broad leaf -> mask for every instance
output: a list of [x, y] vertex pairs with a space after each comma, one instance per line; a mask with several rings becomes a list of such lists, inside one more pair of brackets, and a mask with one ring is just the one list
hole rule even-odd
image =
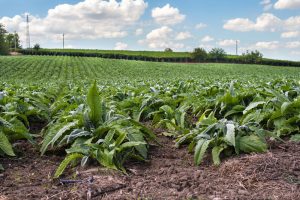
[[226, 132], [225, 139], [230, 145], [235, 146], [235, 125], [233, 124], [226, 124]]
[[87, 103], [89, 107], [90, 111], [89, 112], [89, 116], [92, 122], [96, 125], [101, 121], [102, 115], [102, 107], [101, 98], [100, 98], [97, 86], [96, 81], [95, 81], [91, 88], [89, 90], [87, 97]]
[[11, 156], [15, 156], [14, 152], [12, 148], [12, 146], [9, 141], [5, 134], [0, 130], [0, 149], [7, 155]]
[[211, 140], [202, 139], [198, 141], [196, 147], [195, 146], [194, 160], [196, 165], [199, 165], [201, 163], [205, 153], [211, 141]]
[[267, 151], [267, 144], [261, 140], [258, 136], [254, 135], [249, 135], [251, 136], [244, 136], [240, 138], [239, 139], [239, 146], [240, 150], [246, 153], [256, 152], [258, 153], [262, 153]]

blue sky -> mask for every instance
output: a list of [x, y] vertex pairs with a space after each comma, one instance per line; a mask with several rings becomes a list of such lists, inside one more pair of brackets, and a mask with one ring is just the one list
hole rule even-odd
[[62, 48], [61, 36], [64, 31], [66, 38], [66, 47], [75, 48], [118, 49], [143, 50], [162, 50], [168, 46], [177, 51], [190, 51], [196, 47], [202, 47], [208, 50], [214, 47], [221, 47], [231, 54], [235, 53], [235, 40], [239, 41], [239, 53], [249, 50], [259, 49], [266, 57], [285, 59], [300, 60], [300, 0], [208, 0], [110, 0], [0, 0], [0, 23], [4, 24], [8, 31], [17, 31], [21, 36], [21, 42], [26, 48], [25, 39], [25, 13], [30, 14], [30, 22], [31, 44], [38, 43], [43, 47], [56, 48]]

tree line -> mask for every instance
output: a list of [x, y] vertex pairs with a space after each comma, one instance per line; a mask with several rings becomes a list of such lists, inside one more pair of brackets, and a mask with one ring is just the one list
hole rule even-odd
[[227, 60], [231, 58], [234, 60], [240, 59], [240, 62], [247, 63], [261, 63], [263, 59], [263, 54], [260, 52], [256, 50], [254, 51], [247, 51], [241, 55], [240, 56], [228, 55], [227, 54], [224, 49], [220, 48], [214, 48], [208, 52], [205, 49], [201, 48], [195, 48], [191, 54], [192, 59], [197, 62], [205, 62], [209, 61], [218, 62], [222, 62]]
[[7, 32], [3, 25], [1, 23], [0, 25], [0, 55], [8, 55], [11, 49], [21, 49], [20, 41], [19, 36], [17, 33], [11, 33]]

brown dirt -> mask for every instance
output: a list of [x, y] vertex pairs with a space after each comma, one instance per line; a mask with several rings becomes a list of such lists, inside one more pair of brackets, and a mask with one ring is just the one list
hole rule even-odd
[[21, 53], [17, 52], [10, 52], [10, 55], [15, 56], [23, 55]]
[[65, 179], [72, 180], [79, 180], [83, 182], [62, 185], [57, 181], [50, 180], [54, 171], [63, 157], [55, 155], [40, 157], [36, 150], [25, 142], [19, 142], [16, 146], [23, 155], [19, 154], [18, 158], [9, 159], [0, 157], [0, 161], [7, 170], [0, 175], [0, 200], [6, 199], [86, 199], [89, 195], [94, 199], [211, 199], [215, 200], [228, 199], [268, 199], [281, 200], [300, 199], [300, 145], [293, 143], [273, 143], [268, 153], [262, 154], [242, 155], [224, 160], [219, 168], [212, 166], [209, 159], [199, 167], [194, 167], [192, 155], [186, 152], [186, 148], [176, 149], [170, 139], [160, 137], [162, 147], [153, 147], [150, 152], [150, 161], [146, 163], [131, 162], [127, 164], [128, 175], [124, 175], [118, 172], [108, 170], [94, 166], [84, 169], [79, 168], [69, 169]]

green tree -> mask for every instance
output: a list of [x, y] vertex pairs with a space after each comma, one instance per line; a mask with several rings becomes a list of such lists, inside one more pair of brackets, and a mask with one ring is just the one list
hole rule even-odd
[[9, 47], [6, 41], [6, 35], [7, 31], [5, 30], [3, 25], [1, 23], [0, 26], [0, 55], [7, 55], [9, 52]]
[[6, 40], [9, 46], [9, 48], [14, 49], [15, 47], [17, 48], [21, 48], [19, 36], [17, 33], [10, 33], [6, 35]]
[[226, 55], [226, 53], [224, 49], [220, 48], [213, 48], [209, 53], [209, 58], [216, 62], [224, 60], [224, 59]]
[[207, 53], [205, 49], [201, 48], [195, 48], [193, 52], [192, 53], [192, 59], [198, 62], [205, 61], [207, 58]]
[[241, 57], [242, 60], [246, 63], [258, 63], [262, 61], [263, 55], [262, 53], [257, 50], [249, 52], [247, 49], [246, 53], [243, 53]]
[[170, 48], [167, 48], [163, 51], [166, 52], [172, 52], [174, 51]]
[[41, 49], [39, 48], [41, 48], [39, 44], [38, 43], [34, 45], [33, 49], [37, 51]]

